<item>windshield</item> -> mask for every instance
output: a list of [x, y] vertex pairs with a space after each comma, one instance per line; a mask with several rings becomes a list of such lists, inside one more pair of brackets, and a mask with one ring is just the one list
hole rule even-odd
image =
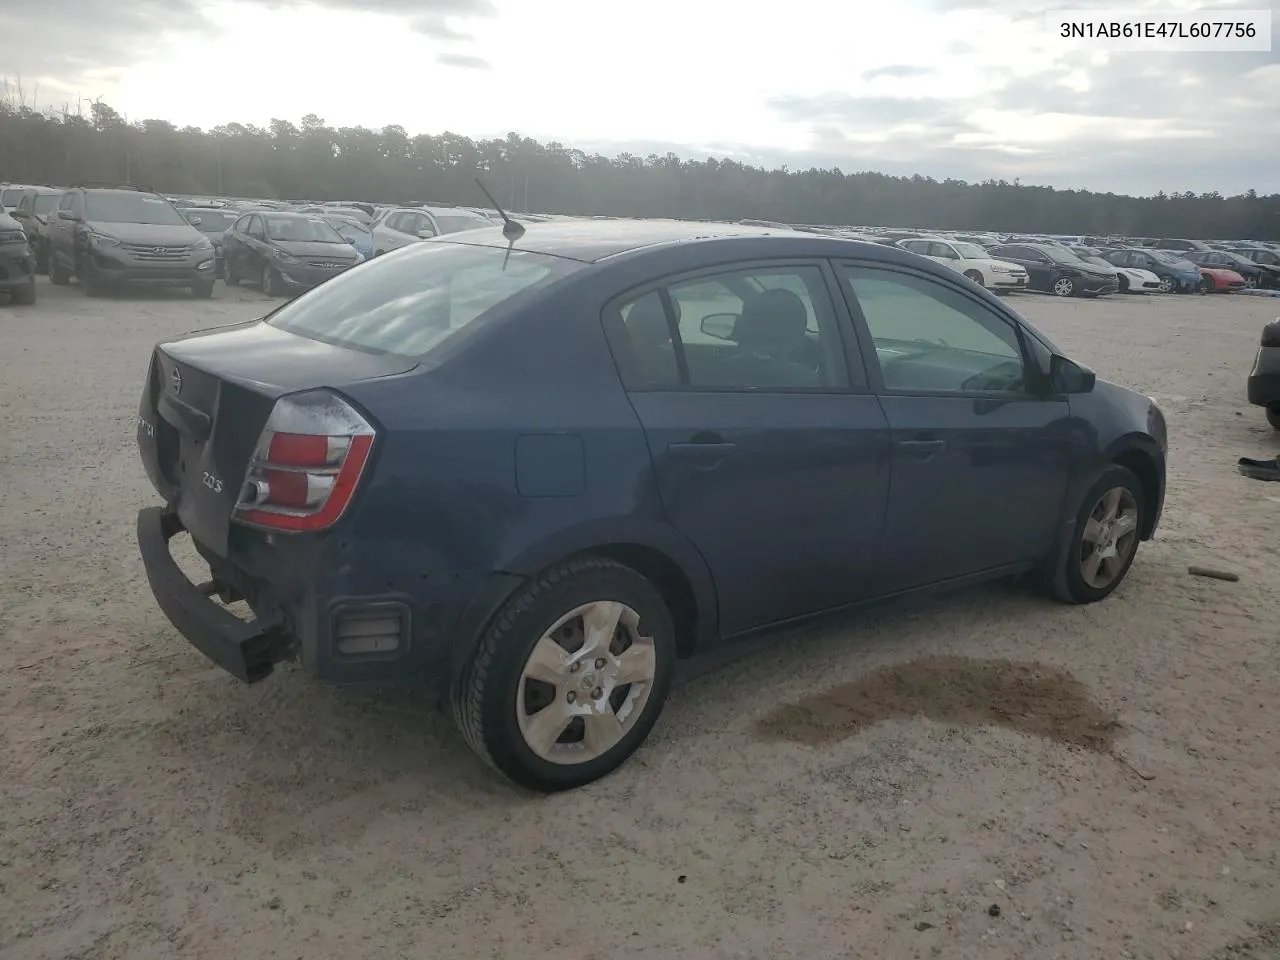
[[1151, 248], [1140, 251], [1147, 254], [1156, 259], [1169, 264], [1175, 264], [1185, 260], [1185, 257], [1179, 253]]
[[345, 242], [329, 224], [318, 217], [265, 217], [268, 238], [278, 241], [341, 243]]
[[161, 225], [190, 225], [171, 203], [160, 197], [143, 193], [123, 192], [89, 192], [85, 194], [86, 220], [90, 221]]
[[40, 194], [35, 197], [33, 208], [33, 213], [38, 214], [46, 214], [54, 210], [57, 206], [61, 198], [61, 194]]
[[372, 233], [366, 227], [352, 221], [342, 220], [330, 220], [328, 221], [343, 238], [347, 240], [360, 239], [367, 239], [372, 237]]
[[1054, 260], [1061, 263], [1069, 263], [1082, 264], [1086, 262], [1066, 247], [1049, 244], [1045, 244], [1040, 248]]
[[7, 189], [0, 192], [0, 205], [8, 207], [15, 207], [20, 200], [23, 191], [20, 187], [19, 189]]
[[439, 226], [442, 233], [451, 233], [491, 226], [490, 220], [474, 216], [464, 216], [432, 213], [433, 218]]
[[377, 258], [352, 271], [343, 273], [278, 310], [267, 321], [271, 325], [320, 340], [370, 351], [418, 357], [429, 352], [454, 333], [480, 319], [497, 306], [520, 295], [526, 295], [582, 267], [575, 261], [514, 249], [504, 267], [506, 248], [434, 242], [412, 245], [393, 254]]
[[967, 259], [985, 259], [989, 257], [988, 252], [982, 247], [976, 244], [965, 242], [954, 242], [952, 244], [961, 257]]
[[238, 212], [220, 210], [200, 209], [189, 209], [184, 211], [188, 219], [197, 218], [201, 221], [196, 226], [202, 233], [222, 233], [232, 225], [239, 216]]

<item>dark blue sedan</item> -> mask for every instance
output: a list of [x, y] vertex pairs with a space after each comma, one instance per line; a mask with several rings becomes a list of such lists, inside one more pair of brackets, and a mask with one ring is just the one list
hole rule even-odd
[[[498, 770], [528, 787], [551, 791], [590, 782], [621, 764], [644, 741], [667, 697], [676, 660], [757, 631], [883, 597], [1027, 573], [1064, 602], [1097, 602], [1118, 587], [1160, 518], [1165, 488], [1166, 421], [1150, 398], [1096, 379], [993, 295], [929, 260], [892, 247], [757, 227], [673, 222], [562, 221], [456, 234], [412, 245], [355, 268], [256, 321], [165, 341], [154, 350], [137, 421], [142, 463], [165, 504], [139, 512], [138, 541], [157, 604], [193, 645], [244, 682], [263, 680], [278, 662], [298, 660], [312, 675], [339, 683], [426, 674], [448, 680], [453, 715], [471, 747]], [[167, 541], [185, 529], [210, 567], [209, 581], [196, 586], [174, 564]], [[254, 619], [237, 619], [214, 599], [249, 602]]]

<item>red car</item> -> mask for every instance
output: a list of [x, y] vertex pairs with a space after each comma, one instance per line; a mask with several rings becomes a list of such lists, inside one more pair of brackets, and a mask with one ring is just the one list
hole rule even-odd
[[1218, 267], [1206, 267], [1199, 267], [1201, 275], [1201, 288], [1203, 292], [1216, 292], [1223, 293], [1245, 288], [1247, 286], [1245, 278], [1240, 274], [1230, 269]]

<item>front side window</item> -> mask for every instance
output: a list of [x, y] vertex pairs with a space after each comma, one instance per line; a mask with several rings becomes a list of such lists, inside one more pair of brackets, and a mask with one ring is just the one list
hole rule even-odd
[[1026, 373], [1019, 335], [1013, 325], [994, 311], [948, 286], [928, 278], [875, 267], [845, 266], [839, 271], [860, 310], [871, 335], [886, 391], [905, 393], [1024, 393]]
[[52, 193], [42, 194], [35, 197], [33, 203], [33, 213], [39, 215], [48, 213], [55, 209], [59, 203], [61, 195]]
[[820, 268], [811, 265], [757, 267], [677, 279], [625, 301], [616, 309], [620, 326], [610, 329], [610, 338], [630, 389], [679, 389], [808, 391], [847, 388], [849, 382], [836, 315]]
[[485, 318], [495, 308], [520, 296], [529, 295], [584, 266], [580, 262], [526, 251], [512, 250], [508, 256], [506, 248], [437, 242], [410, 245], [393, 256], [380, 257], [336, 277], [285, 305], [270, 316], [267, 323], [304, 336], [372, 352], [422, 357], [457, 332]]

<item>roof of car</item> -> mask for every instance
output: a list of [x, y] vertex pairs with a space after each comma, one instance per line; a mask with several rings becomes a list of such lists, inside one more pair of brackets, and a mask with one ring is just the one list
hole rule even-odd
[[[786, 236], [800, 238], [813, 242], [846, 243], [855, 242], [800, 231], [728, 223], [667, 220], [605, 220], [583, 219], [529, 223], [514, 248], [588, 262], [658, 244], [732, 237]], [[499, 225], [441, 237], [446, 241], [506, 247], [507, 242]]]

